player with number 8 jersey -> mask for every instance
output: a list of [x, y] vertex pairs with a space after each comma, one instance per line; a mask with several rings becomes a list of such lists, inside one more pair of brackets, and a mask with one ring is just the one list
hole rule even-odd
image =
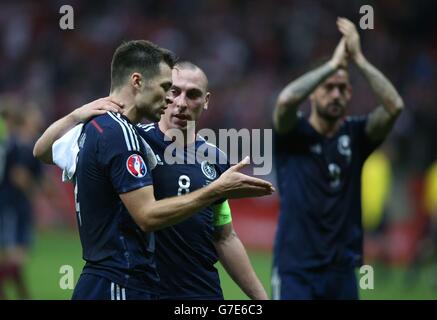
[[[180, 223], [155, 232], [156, 246], [156, 261], [160, 277], [160, 298], [165, 299], [194, 299], [198, 298], [207, 299], [223, 299], [218, 272], [213, 265], [219, 260], [214, 245], [214, 228], [230, 223], [232, 219], [229, 210], [221, 211], [216, 207], [228, 206], [226, 199], [222, 199], [216, 203], [203, 209], [191, 217]], [[159, 125], [155, 123], [139, 128], [139, 133], [147, 141], [156, 154], [158, 160], [157, 165], [152, 172], [155, 196], [157, 200], [185, 194], [200, 189], [218, 178], [229, 166], [224, 152], [209, 143], [207, 150], [214, 152], [214, 160], [209, 163], [207, 159], [196, 159], [195, 164], [189, 164], [188, 160], [192, 155], [189, 150], [196, 152], [207, 143], [202, 137], [198, 136], [193, 148], [182, 147], [179, 154], [184, 158], [181, 164], [169, 164], [164, 161], [166, 148], [173, 142], [169, 139], [165, 139], [164, 133], [160, 130]]]

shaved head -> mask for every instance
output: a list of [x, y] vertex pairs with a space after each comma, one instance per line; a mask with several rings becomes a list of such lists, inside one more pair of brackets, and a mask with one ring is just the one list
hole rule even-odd
[[189, 61], [180, 61], [182, 62], [177, 62], [174, 67], [175, 71], [183, 70], [187, 70], [195, 72], [198, 72], [201, 78], [204, 85], [204, 91], [205, 93], [208, 89], [208, 79], [205, 73], [200, 67], [193, 63]]
[[204, 110], [208, 108], [209, 101], [211, 94], [207, 89], [208, 85], [208, 81], [203, 69], [192, 63], [187, 61], [177, 62], [172, 71], [172, 86], [167, 97], [168, 104], [165, 113], [162, 117], [160, 123], [160, 127], [164, 132], [169, 129], [179, 129], [186, 131], [188, 127], [189, 121], [197, 121]]

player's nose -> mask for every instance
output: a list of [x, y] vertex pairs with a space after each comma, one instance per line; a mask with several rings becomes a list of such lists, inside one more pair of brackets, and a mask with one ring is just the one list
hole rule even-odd
[[188, 106], [186, 99], [183, 97], [178, 97], [177, 101], [176, 99], [175, 101], [178, 108], [182, 110], [185, 110]]
[[339, 98], [341, 94], [340, 90], [338, 89], [340, 88], [334, 87], [331, 92], [331, 96], [334, 98]]

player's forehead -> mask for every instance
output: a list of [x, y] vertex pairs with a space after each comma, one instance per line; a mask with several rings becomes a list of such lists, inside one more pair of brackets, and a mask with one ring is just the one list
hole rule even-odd
[[199, 69], [182, 69], [175, 67], [172, 71], [172, 80], [173, 86], [177, 87], [183, 90], [197, 89], [203, 92], [206, 90], [206, 81], [202, 73]]
[[159, 71], [154, 75], [152, 79], [149, 79], [159, 85], [160, 85], [164, 83], [171, 83], [172, 81], [172, 71], [168, 64], [161, 62], [159, 66]]
[[332, 75], [325, 80], [324, 85], [332, 85], [349, 84], [349, 76], [348, 72], [342, 69], [339, 69]]

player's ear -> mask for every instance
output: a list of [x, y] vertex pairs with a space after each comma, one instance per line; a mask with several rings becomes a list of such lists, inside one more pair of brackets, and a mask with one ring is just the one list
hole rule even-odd
[[136, 72], [135, 72], [131, 74], [130, 81], [131, 84], [135, 89], [139, 90], [143, 84], [143, 78], [141, 74]]
[[208, 108], [210, 98], [211, 94], [210, 92], [207, 92], [205, 96], [204, 110], [207, 110]]

